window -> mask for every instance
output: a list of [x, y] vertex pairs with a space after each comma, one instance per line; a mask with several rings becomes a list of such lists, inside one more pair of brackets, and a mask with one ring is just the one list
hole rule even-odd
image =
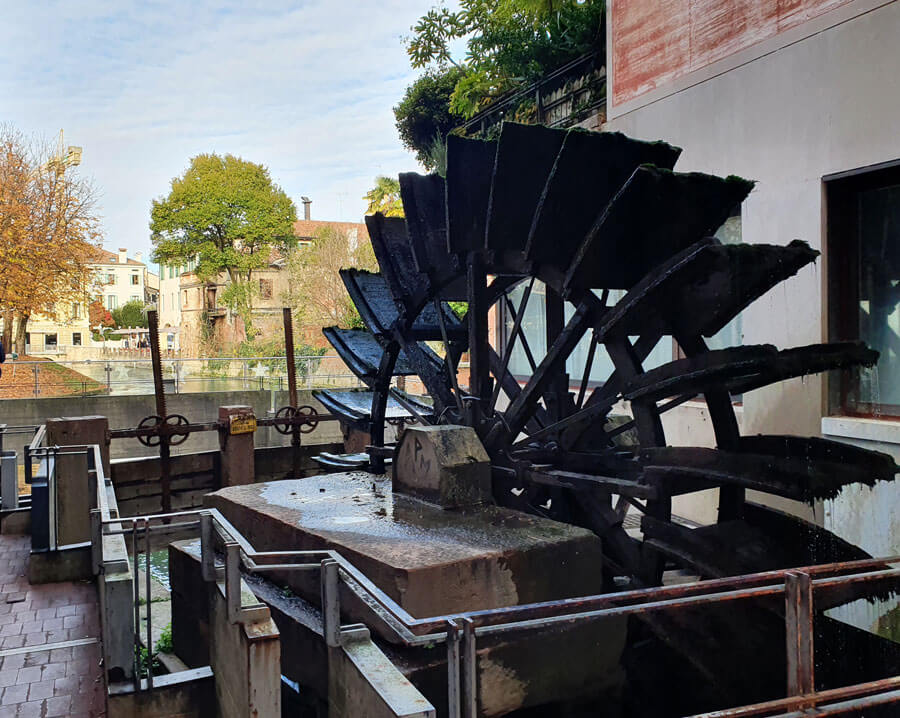
[[165, 308], [164, 297], [164, 295], [160, 294], [159, 299], [159, 308], [160, 312], [163, 312]]
[[900, 161], [889, 165], [826, 179], [827, 225], [829, 336], [830, 341], [861, 341], [881, 353], [878, 363], [874, 369], [856, 368], [843, 371], [829, 381], [830, 412], [852, 415], [879, 415], [900, 416]]
[[[738, 313], [729, 323], [713, 336], [707, 339], [707, 344], [709, 348], [714, 350], [742, 346], [742, 313]], [[725, 245], [742, 243], [742, 222], [740, 205], [738, 205], [714, 235], [718, 239]]]
[[270, 279], [264, 279], [260, 278], [259, 281], [260, 299], [271, 299], [273, 292], [273, 281]]
[[71, 315], [72, 319], [79, 319], [81, 315], [80, 311], [81, 307], [79, 303], [75, 302], [77, 303], [72, 303], [71, 311]]
[[72, 332], [72, 346], [82, 346], [82, 336], [81, 332]]
[[134, 285], [139, 285], [140, 283], [140, 278], [138, 273], [132, 273], [131, 278], [131, 284]]
[[[522, 333], [536, 363], [540, 363], [546, 352], [546, 334], [545, 313], [546, 288], [542, 282], [536, 281], [526, 306], [522, 324]], [[573, 386], [581, 382], [591, 345], [591, 335], [589, 331], [583, 337], [567, 359], [566, 368]], [[604, 347], [599, 346], [592, 361], [589, 382], [593, 385], [604, 382], [613, 370], [613, 364]], [[519, 379], [527, 378], [533, 373], [520, 337], [516, 342], [510, 357], [509, 371]], [[672, 356], [671, 342], [662, 339], [650, 353], [643, 363], [645, 369], [653, 368], [671, 360]], [[518, 311], [527, 285], [526, 281], [508, 292], [512, 305]], [[511, 334], [514, 321], [507, 307], [503, 303], [500, 314], [505, 325], [503, 332], [504, 340]], [[611, 290], [609, 302], [614, 304], [625, 295], [624, 290]], [[571, 304], [565, 304], [565, 321], [569, 320], [575, 311]]]
[[117, 308], [117, 295], [107, 295], [106, 300], [107, 298], [106, 306], [107, 310], [112, 310]]
[[131, 295], [130, 300], [131, 301], [135, 301], [139, 302], [140, 300], [140, 296], [138, 295]]
[[58, 335], [55, 333], [49, 333], [45, 335], [44, 342], [45, 349], [55, 349], [58, 345]]
[[106, 274], [106, 284], [111, 285], [115, 285], [116, 283], [116, 274], [112, 272], [110, 272]]

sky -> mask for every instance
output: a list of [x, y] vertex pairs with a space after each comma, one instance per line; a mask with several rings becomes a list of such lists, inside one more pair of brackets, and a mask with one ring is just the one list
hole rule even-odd
[[152, 199], [167, 195], [172, 178], [184, 173], [192, 156], [205, 152], [230, 153], [267, 166], [274, 181], [293, 199], [302, 217], [301, 194], [312, 198], [312, 219], [361, 221], [367, 204], [362, 198], [378, 175], [419, 169], [414, 156], [401, 146], [391, 110], [418, 72], [411, 69], [401, 39], [436, 0], [382, 0], [378, 3], [346, 0], [218, 0], [127, 2], [123, 0], [0, 0], [0, 122], [52, 140], [64, 128], [65, 144], [84, 147], [80, 175], [92, 177], [99, 192], [105, 248], [150, 254], [149, 216]]

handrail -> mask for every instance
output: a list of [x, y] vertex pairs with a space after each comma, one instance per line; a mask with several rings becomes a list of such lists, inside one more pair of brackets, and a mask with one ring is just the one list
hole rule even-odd
[[[240, 602], [240, 573], [245, 572], [261, 575], [271, 572], [319, 571], [324, 634], [329, 646], [338, 646], [361, 629], [356, 625], [340, 625], [340, 584], [374, 611], [376, 617], [397, 641], [407, 646], [448, 645], [448, 690], [452, 715], [475, 718], [475, 651], [478, 638], [544, 629], [550, 626], [570, 626], [584, 622], [656, 612], [683, 610], [741, 600], [755, 600], [783, 597], [787, 606], [785, 618], [788, 637], [789, 664], [797, 674], [789, 678], [789, 705], [799, 705], [797, 696], [805, 696], [803, 705], [814, 705], [819, 699], [812, 691], [812, 609], [815, 592], [838, 590], [853, 585], [900, 581], [900, 555], [763, 572], [727, 578], [519, 605], [415, 618], [336, 550], [309, 550], [259, 551], [215, 508], [131, 517], [106, 517], [96, 522], [95, 540], [102, 542], [103, 536], [131, 536], [136, 563], [138, 541], [143, 538], [149, 553], [151, 532], [196, 529], [201, 543], [201, 570], [205, 581], [217, 581], [224, 570], [224, 590], [230, 619], [235, 622], [254, 619], [262, 605], [242, 606]], [[225, 554], [224, 569], [216, 567], [216, 554]], [[135, 623], [136, 642], [141, 640]]]
[[[591, 51], [571, 61], [527, 85], [512, 89], [498, 97], [485, 108], [454, 129], [469, 132], [472, 128], [480, 126], [484, 129], [495, 124], [494, 116], [502, 115], [511, 107], [526, 97], [533, 96], [539, 97], [540, 91], [546, 87], [567, 76], [572, 75], [574, 70], [581, 65], [591, 65], [604, 60], [600, 51]], [[560, 104], [569, 98], [562, 98], [547, 105], [542, 105], [540, 109], [547, 110]], [[606, 100], [605, 95], [603, 101], [596, 103], [599, 107]], [[605, 76], [605, 66], [596, 69], [602, 70]], [[587, 77], [591, 72], [584, 72], [583, 77]], [[539, 117], [539, 122], [543, 119]]]

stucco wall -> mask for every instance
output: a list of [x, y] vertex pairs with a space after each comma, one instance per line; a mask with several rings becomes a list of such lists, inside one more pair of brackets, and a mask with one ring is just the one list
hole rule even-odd
[[[671, 93], [617, 117], [613, 107], [606, 128], [644, 139], [662, 139], [685, 148], [676, 169], [740, 175], [758, 181], [742, 209], [744, 242], [785, 244], [797, 237], [822, 250], [825, 216], [822, 176], [900, 158], [900, 136], [895, 118], [900, 117], [900, 2], [875, 7], [877, 3], [855, 0], [838, 11], [850, 17], [857, 8], [862, 14], [762, 56], [730, 68], [688, 87], [672, 84]], [[816, 265], [807, 268], [757, 301], [744, 313], [744, 344], [772, 342], [784, 348], [827, 340], [825, 284], [828, 257], [822, 256]], [[827, 412], [821, 377], [789, 381], [745, 395], [742, 420], [743, 434], [769, 433], [820, 434], [822, 416]], [[666, 419], [675, 438], [709, 435], [696, 408], [683, 407]], [[864, 534], [847, 536], [861, 541], [864, 548], [881, 553], [891, 546], [870, 543]], [[830, 518], [833, 528], [843, 534], [851, 531]], [[897, 537], [889, 525], [880, 525], [879, 532]], [[900, 538], [893, 538], [892, 550], [900, 550]]]

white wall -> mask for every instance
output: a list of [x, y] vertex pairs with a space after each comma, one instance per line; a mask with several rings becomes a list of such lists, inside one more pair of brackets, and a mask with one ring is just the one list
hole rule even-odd
[[[900, 4], [858, 0], [820, 23], [723, 61], [666, 89], [621, 108], [610, 108], [610, 121], [603, 127], [643, 139], [662, 139], [684, 148], [677, 170], [739, 175], [758, 181], [743, 207], [743, 240], [747, 242], [785, 244], [797, 237], [822, 250], [825, 215], [822, 176], [900, 158]], [[828, 340], [825, 288], [826, 256], [759, 300], [744, 312], [744, 344], [772, 342], [783, 348]], [[742, 422], [743, 433], [819, 434], [826, 409], [821, 377], [792, 380], [745, 395]], [[887, 490], [891, 502], [896, 503], [896, 486], [874, 491], [849, 489], [827, 508], [829, 527], [877, 554], [900, 551], [900, 531], [892, 531], [890, 516], [898, 512], [877, 510]], [[695, 406], [673, 411], [667, 422], [676, 438], [710, 436]], [[877, 518], [872, 530], [856, 530], [850, 517], [862, 512]], [[695, 506], [698, 512], [708, 517], [708, 500]], [[861, 420], [848, 419], [840, 424], [847, 427]]]

